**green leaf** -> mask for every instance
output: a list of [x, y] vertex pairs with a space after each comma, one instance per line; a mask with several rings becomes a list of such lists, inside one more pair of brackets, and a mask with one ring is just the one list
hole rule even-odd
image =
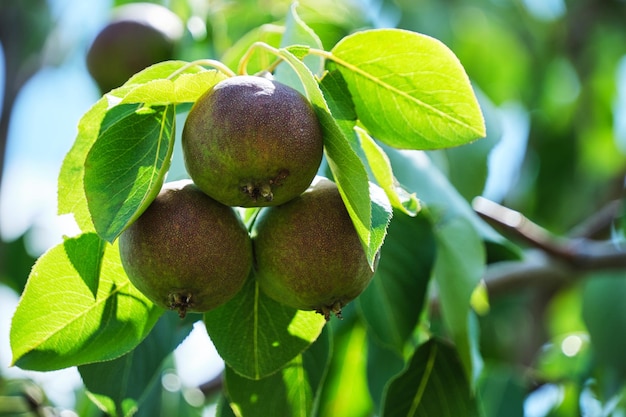
[[479, 416], [476, 400], [470, 394], [470, 387], [465, 377], [462, 366], [453, 348], [446, 344], [435, 339], [431, 339], [416, 350], [407, 367], [402, 373], [392, 381], [388, 388], [383, 408], [383, 417], [409, 417], [424, 416], [453, 417], [462, 416], [466, 417]]
[[391, 217], [390, 205], [384, 193], [380, 195], [378, 187], [371, 187], [363, 164], [355, 152], [331, 113], [318, 83], [308, 68], [292, 54], [288, 50], [280, 49], [280, 56], [293, 67], [301, 81], [307, 96], [314, 107], [323, 130], [325, 143], [325, 155], [341, 195], [355, 227], [368, 256], [369, 264], [373, 265], [378, 251], [383, 242], [386, 228]]
[[145, 399], [153, 384], [158, 381], [163, 361], [184, 339], [192, 329], [194, 315], [197, 320], [199, 315], [190, 314], [183, 322], [176, 314], [163, 314], [148, 336], [134, 349], [120, 358], [109, 361], [79, 366], [78, 370], [91, 398], [104, 410], [111, 416], [129, 416], [133, 414]]
[[[293, 2], [286, 17], [285, 30], [280, 45], [281, 48], [286, 48], [307, 66], [314, 75], [321, 76], [324, 66], [324, 62], [322, 57], [315, 55], [307, 55], [309, 48], [323, 49], [321, 41], [315, 33], [297, 14], [298, 2]], [[302, 91], [302, 84], [299, 80], [299, 75], [294, 73], [289, 66], [281, 65], [277, 69], [275, 75], [276, 79]]]
[[470, 329], [470, 302], [472, 294], [483, 276], [485, 267], [486, 255], [482, 240], [470, 223], [461, 217], [457, 217], [450, 219], [445, 219], [434, 228], [437, 241], [437, 254], [434, 270], [434, 274], [439, 290], [439, 294], [444, 322], [452, 337], [457, 347], [461, 361], [472, 382], [480, 369], [475, 369], [472, 335]]
[[[108, 93], [99, 100], [84, 114], [79, 123], [77, 136], [72, 147], [64, 159], [60, 172], [58, 182], [58, 214], [73, 214], [79, 228], [84, 232], [95, 231], [88, 205], [84, 187], [85, 163], [88, 154], [102, 131], [101, 125], [103, 122], [109, 124], [117, 118], [122, 118], [123, 113], [128, 111], [133, 107], [125, 107], [121, 110], [115, 108], [124, 98], [136, 89], [134, 96], [140, 98], [144, 84], [169, 77], [176, 71], [182, 70], [189, 63], [182, 61], [166, 61], [149, 67], [131, 77], [123, 86]], [[175, 80], [180, 97], [192, 98], [193, 94], [198, 94], [202, 91], [189, 93], [195, 82], [196, 88], [209, 88], [210, 78], [218, 76], [198, 66], [188, 66]], [[190, 76], [197, 73], [201, 73], [196, 76]]]
[[163, 311], [154, 305], [130, 283], [121, 265], [117, 245], [106, 244], [94, 233], [88, 233], [67, 240], [48, 251], [36, 262], [12, 321], [10, 339], [14, 364], [24, 369], [47, 371], [117, 358], [131, 350], [145, 338]]
[[[158, 79], [165, 79], [169, 78], [176, 72], [181, 71], [177, 76], [179, 77], [183, 74], [192, 74], [207, 71], [199, 65], [189, 65], [189, 62], [178, 60], [171, 60], [158, 63], [150, 66], [132, 76], [123, 86], [130, 87], [148, 83]], [[119, 97], [123, 97], [123, 95], [118, 94], [113, 90], [115, 96]]]
[[134, 88], [127, 94], [123, 98], [120, 103], [141, 103], [145, 106], [166, 105], [184, 103], [193, 103], [203, 94], [214, 85], [227, 78], [223, 73], [215, 70], [208, 70], [191, 74], [187, 73], [180, 75], [173, 80], [167, 79], [157, 79], [138, 86]]
[[409, 193], [400, 185], [394, 176], [389, 158], [384, 151], [365, 130], [357, 127], [356, 132], [359, 139], [361, 147], [367, 159], [370, 168], [377, 182], [384, 190], [393, 207], [400, 210], [406, 214], [414, 216], [419, 211], [420, 205], [415, 193]]
[[428, 36], [400, 29], [377, 29], [358, 32], [344, 38], [331, 50], [332, 60], [343, 75], [353, 97], [359, 119], [372, 135], [393, 147], [413, 149], [433, 149], [455, 146], [467, 143], [485, 135], [485, 127], [480, 108], [463, 67], [454, 54], [441, 42]]
[[377, 271], [368, 288], [359, 296], [358, 301], [361, 313], [372, 335], [385, 347], [394, 351], [397, 355], [402, 356], [407, 342], [412, 335], [421, 315], [435, 259], [435, 238], [430, 223], [424, 216], [410, 217], [401, 213], [397, 213], [390, 225], [386, 241], [382, 248]]
[[159, 192], [170, 164], [174, 141], [175, 107], [171, 106], [149, 108], [134, 104], [121, 104], [110, 110], [103, 121], [101, 130], [85, 161], [85, 170], [84, 183], [88, 204], [96, 230], [100, 236], [111, 242], [145, 210]]
[[84, 114], [79, 123], [77, 137], [72, 147], [63, 160], [58, 181], [58, 214], [73, 214], [76, 222], [81, 231], [86, 232], [95, 231], [89, 211], [84, 189], [84, 163], [87, 155], [98, 135], [99, 130], [108, 108], [108, 99], [104, 97], [99, 100]]
[[264, 295], [259, 289], [255, 279], [251, 277], [237, 295], [224, 305], [205, 314], [205, 322], [209, 335], [221, 357], [234, 371], [247, 378], [258, 379], [271, 375], [283, 367], [308, 347], [319, 335], [325, 323], [323, 316], [311, 311], [300, 311], [282, 305]]
[[227, 366], [225, 374], [225, 382], [228, 396], [231, 402], [231, 407], [235, 410], [237, 415], [249, 417], [282, 416], [288, 417], [297, 416], [314, 416], [315, 401], [323, 379], [323, 374], [327, 366], [330, 353], [329, 337], [322, 337], [308, 349], [294, 359], [280, 371], [260, 380], [249, 379], [241, 376]]

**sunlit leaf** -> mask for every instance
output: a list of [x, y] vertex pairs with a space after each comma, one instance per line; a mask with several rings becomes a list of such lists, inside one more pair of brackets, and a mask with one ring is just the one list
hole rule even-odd
[[413, 149], [432, 149], [456, 146], [485, 136], [485, 127], [480, 108], [463, 67], [453, 53], [441, 42], [428, 36], [409, 31], [396, 29], [377, 29], [357, 32], [342, 39], [331, 51], [338, 69], [343, 75], [351, 91], [359, 118], [371, 134], [378, 139], [394, 147]]
[[300, 311], [283, 305], [267, 297], [259, 288], [254, 278], [250, 278], [239, 293], [231, 300], [222, 306], [205, 314], [205, 323], [209, 334], [217, 350], [228, 366], [246, 378], [257, 379], [271, 375], [283, 367], [309, 346], [319, 335], [325, 323], [324, 317], [312, 311]]
[[390, 161], [383, 149], [377, 145], [373, 138], [364, 130], [357, 127], [356, 132], [370, 168], [378, 184], [382, 187], [394, 208], [396, 208], [408, 215], [415, 215], [419, 210], [419, 202], [415, 193], [409, 193], [399, 184], [393, 174]]
[[13, 354], [13, 363], [21, 368], [46, 371], [95, 362], [114, 359], [128, 352], [141, 342], [151, 329], [163, 310], [155, 306], [130, 283], [121, 265], [117, 245], [110, 245], [101, 240], [94, 232], [69, 239], [46, 252], [35, 265], [12, 321], [10, 340]]
[[84, 182], [89, 209], [97, 232], [104, 239], [112, 241], [147, 208], [161, 188], [166, 173], [169, 168], [173, 147], [175, 112], [174, 106], [148, 108], [135, 104], [123, 104], [115, 107], [107, 113], [98, 137], [86, 158]]

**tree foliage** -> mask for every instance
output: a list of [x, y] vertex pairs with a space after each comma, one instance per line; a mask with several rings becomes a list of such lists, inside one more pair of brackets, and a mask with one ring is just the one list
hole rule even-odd
[[[201, 405], [217, 404], [217, 416], [314, 416], [523, 415], [538, 406], [551, 416], [616, 414], [626, 412], [626, 375], [621, 355], [626, 345], [623, 308], [626, 257], [621, 249], [624, 231], [622, 200], [625, 94], [624, 5], [617, 1], [572, 1], [546, 15], [522, 2], [377, 2], [366, 9], [349, 2], [277, 2], [270, 11], [251, 1], [224, 4], [222, 9], [199, 10], [193, 1], [178, 0], [167, 3], [185, 22], [203, 21], [206, 31], [190, 31], [178, 47], [178, 59], [149, 66], [94, 103], [79, 122], [77, 136], [59, 171], [58, 214], [72, 214], [82, 232], [49, 249], [34, 263], [10, 327], [14, 366], [42, 371], [78, 366], [89, 398], [108, 416], [148, 415], [157, 407], [182, 415], [199, 415], [199, 405], [191, 406], [181, 390], [169, 403], [157, 379], [171, 366], [170, 353], [185, 339], [195, 321], [205, 327], [226, 367], [219, 382], [203, 386], [206, 397]], [[314, 106], [324, 132], [325, 149], [321, 173], [335, 180], [371, 265], [381, 251], [376, 277], [364, 293], [344, 309], [343, 320], [326, 321], [317, 313], [294, 310], [264, 296], [252, 277], [234, 299], [214, 311], [181, 319], [155, 306], [131, 285], [119, 261], [116, 239], [153, 200], [165, 178], [185, 176], [178, 147], [180, 124], [201, 93], [229, 75], [271, 71], [276, 79], [301, 91]]]

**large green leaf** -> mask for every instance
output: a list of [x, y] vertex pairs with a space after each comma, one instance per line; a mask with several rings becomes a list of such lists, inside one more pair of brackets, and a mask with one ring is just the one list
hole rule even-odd
[[255, 279], [251, 277], [240, 292], [231, 300], [222, 306], [205, 314], [205, 323], [209, 334], [218, 352], [229, 367], [246, 378], [259, 379], [270, 375], [278, 371], [308, 347], [319, 335], [325, 323], [324, 317], [312, 311], [302, 311], [287, 307], [265, 296], [259, 288]]
[[169, 168], [173, 147], [175, 112], [175, 106], [144, 107], [140, 104], [123, 104], [115, 107], [107, 113], [99, 134], [85, 161], [84, 185], [89, 208], [96, 230], [100, 236], [111, 242], [147, 208], [161, 188], [166, 173]]
[[328, 332], [324, 332], [320, 338], [308, 349], [294, 359], [280, 371], [268, 377], [258, 380], [253, 380], [240, 376], [230, 368], [226, 367], [225, 378], [226, 388], [231, 402], [231, 406], [239, 416], [252, 417], [279, 416], [292, 417], [297, 416], [306, 417], [315, 415], [315, 402], [319, 392], [330, 354], [330, 348]]
[[435, 339], [431, 339], [416, 350], [406, 369], [392, 381], [388, 388], [383, 408], [383, 417], [413, 417], [422, 416], [455, 417], [462, 416], [466, 417], [479, 416], [476, 400], [471, 395], [470, 386], [466, 380], [463, 368], [455, 351], [451, 346]]
[[467, 143], [485, 135], [485, 127], [480, 108], [463, 67], [454, 54], [441, 42], [428, 36], [409, 31], [396, 29], [378, 29], [358, 32], [343, 38], [331, 51], [334, 61], [344, 77], [351, 91], [359, 119], [374, 137], [394, 147], [410, 149], [432, 149], [449, 147]]
[[14, 364], [22, 368], [45, 371], [117, 358], [136, 347], [150, 331], [163, 310], [155, 306], [131, 284], [121, 265], [117, 245], [106, 244], [94, 233], [88, 233], [67, 240], [49, 250], [36, 262], [12, 321], [10, 339]]
[[112, 417], [131, 416], [145, 399], [154, 383], [158, 382], [162, 364], [165, 358], [181, 343], [191, 330], [194, 319], [198, 319], [199, 315], [189, 314], [184, 321], [174, 314], [163, 314], [148, 336], [134, 349], [120, 358], [109, 361], [79, 366], [78, 369], [91, 398]]
[[392, 350], [401, 357], [407, 340], [411, 337], [421, 315], [435, 259], [435, 239], [430, 223], [424, 216], [410, 217], [402, 213], [397, 213], [391, 223], [386, 241], [382, 248], [377, 271], [371, 283], [358, 299], [360, 310], [371, 333], [382, 345]]
[[383, 241], [392, 214], [391, 206], [386, 196], [379, 187], [372, 187], [368, 180], [367, 173], [361, 161], [350, 145], [342, 130], [330, 113], [329, 107], [317, 82], [310, 70], [287, 49], [280, 49], [280, 56], [291, 65], [299, 77], [307, 96], [315, 108], [323, 130], [325, 143], [325, 154], [330, 167], [344, 202], [361, 240], [368, 256], [368, 260], [372, 266]]

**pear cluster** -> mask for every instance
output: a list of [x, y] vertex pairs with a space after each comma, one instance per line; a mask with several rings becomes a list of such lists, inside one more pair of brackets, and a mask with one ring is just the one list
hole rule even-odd
[[[150, 299], [164, 308], [176, 310], [182, 318], [188, 312], [205, 312], [222, 305], [234, 297], [248, 278], [257, 280], [260, 289], [270, 298], [296, 309], [317, 311], [328, 319], [332, 313], [340, 316], [342, 307], [359, 295], [368, 285], [374, 274], [337, 187], [331, 180], [316, 176], [323, 154], [323, 135], [316, 113], [308, 100], [295, 89], [270, 79], [253, 76], [238, 76], [221, 81], [200, 97], [189, 112], [182, 134], [183, 155], [190, 179], [166, 184], [148, 208], [120, 237], [120, 251], [122, 263], [132, 283]], [[248, 229], [242, 220], [236, 207], [259, 207], [260, 211]]]

